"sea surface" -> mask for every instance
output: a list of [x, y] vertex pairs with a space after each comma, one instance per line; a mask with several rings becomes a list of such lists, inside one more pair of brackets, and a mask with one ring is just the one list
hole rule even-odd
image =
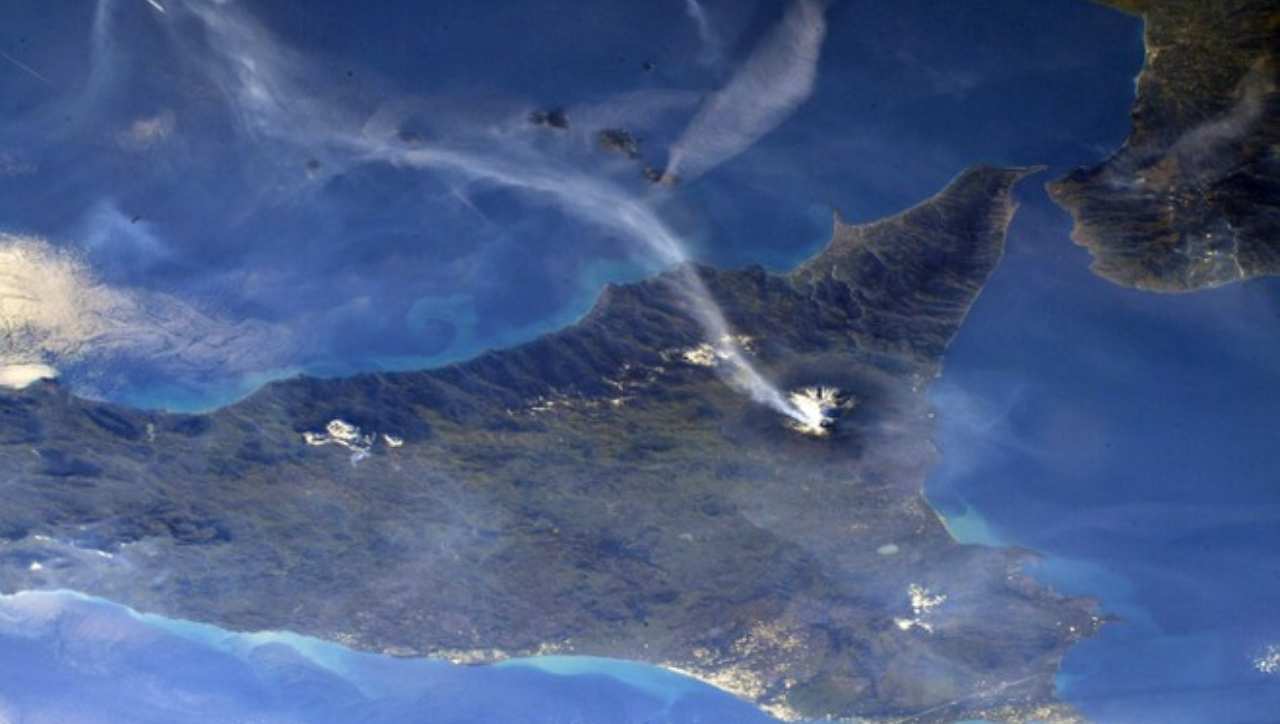
[[[1280, 480], [1280, 334], [1280, 282], [1255, 281], [1191, 295], [1155, 295], [1119, 288], [1090, 274], [1088, 254], [1069, 241], [1070, 222], [1039, 184], [1104, 156], [1122, 142], [1143, 51], [1139, 21], [1080, 0], [997, 0], [983, 4], [908, 1], [834, 3], [814, 94], [798, 113], [750, 150], [680, 191], [661, 211], [700, 261], [785, 269], [822, 247], [835, 209], [852, 221], [871, 221], [929, 197], [969, 163], [1046, 164], [1050, 170], [1024, 183], [1004, 262], [971, 312], [933, 389], [942, 462], [927, 484], [927, 494], [961, 542], [1025, 546], [1045, 555], [1033, 572], [1058, 590], [1095, 597], [1117, 620], [1070, 652], [1058, 681], [1062, 696], [1099, 722], [1266, 722], [1280, 709], [1280, 677], [1260, 672], [1255, 662], [1280, 642]], [[287, 294], [261, 292], [228, 314], [252, 314], [282, 325], [309, 324], [324, 344], [278, 367], [201, 384], [133, 369], [111, 391], [114, 399], [161, 408], [202, 409], [238, 398], [268, 376], [422, 368], [524, 341], [580, 317], [605, 282], [632, 280], [656, 269], [654, 260], [543, 204], [484, 188], [471, 199], [484, 221], [426, 213], [448, 189], [365, 168], [330, 183], [324, 214], [301, 205], [278, 219], [258, 208], [226, 231], [239, 235], [236, 261], [215, 260], [198, 211], [233, 208], [237, 199], [158, 197], [154, 217], [170, 219], [167, 257], [110, 269], [110, 280], [186, 294], [200, 290], [200, 263], [239, 283], [234, 264], [277, 264], [294, 257], [306, 273]], [[597, 722], [747, 722], [767, 719], [727, 695], [659, 669], [617, 661], [551, 658], [480, 669], [376, 656], [286, 634], [244, 635], [132, 613], [107, 602], [64, 594], [20, 594], [0, 600], [0, 722], [8, 707], [44, 702], [51, 714], [97, 712], [86, 721], [196, 721], [201, 713], [265, 711], [276, 721]], [[386, 5], [355, 18], [350, 10], [310, 12], [306, 4], [282, 1], [271, 9], [268, 25], [306, 50], [369, 58], [362, 34], [386, 36], [369, 69], [405, 85], [420, 75], [537, 105], [578, 107], [618, 90], [714, 88], [778, 17], [777, 6], [763, 2], [742, 13], [704, 2], [722, 22], [724, 66], [686, 62], [700, 51], [681, 4], [602, 3], [590, 13], [549, 2], [537, 18], [477, 4], [470, 10], [426, 8], [441, 50], [425, 57], [405, 40], [414, 26]], [[0, 203], [30, 233], [73, 239], [77, 226], [58, 224], [94, 198], [102, 178], [69, 178], [57, 194]], [[308, 317], [290, 305], [322, 306], [334, 290], [364, 303]], [[673, 121], [654, 124], [654, 146], [679, 129]], [[471, 55], [448, 52], [448, 38], [466, 37]], [[551, 34], [524, 33], [549, 17], [556, 18]], [[510, 62], [498, 68], [478, 61], [496, 56]]]
[[0, 597], [0, 721], [156, 724], [191, 722], [349, 723], [353, 722], [457, 724], [554, 724], [612, 722], [620, 724], [742, 722], [772, 722], [752, 706], [721, 691], [662, 669], [615, 660], [556, 657], [510, 661], [496, 666], [464, 667], [444, 662], [355, 652], [339, 645], [283, 632], [233, 633], [213, 626], [138, 613], [104, 600], [67, 592], [29, 592]]
[[1280, 712], [1280, 679], [1258, 668], [1280, 640], [1274, 610], [1280, 595], [1280, 495], [1276, 487], [1280, 448], [1272, 421], [1280, 412], [1280, 281], [1254, 281], [1190, 295], [1154, 295], [1122, 289], [1091, 275], [1079, 264], [1040, 269], [1035, 250], [1066, 229], [1045, 206], [1043, 227], [1033, 201], [1011, 231], [1009, 252], [948, 354], [945, 372], [930, 393], [939, 410], [942, 462], [926, 486], [931, 503], [954, 521], [953, 534], [963, 542], [1022, 545], [1048, 555], [1034, 570], [1040, 579], [1065, 592], [1096, 597], [1118, 620], [1070, 651], [1058, 682], [1064, 696], [1100, 722], [1269, 722]]

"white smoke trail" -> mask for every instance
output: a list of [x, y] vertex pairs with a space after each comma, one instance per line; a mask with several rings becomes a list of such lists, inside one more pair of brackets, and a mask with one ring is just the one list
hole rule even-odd
[[698, 0], [686, 0], [686, 13], [693, 20], [702, 44], [702, 52], [700, 61], [708, 65], [718, 65], [722, 57], [722, 43], [718, 35], [713, 29], [702, 5]]
[[825, 9], [822, 0], [795, 0], [779, 25], [754, 51], [725, 87], [711, 96], [672, 149], [666, 175], [689, 180], [703, 174], [747, 149], [761, 137], [781, 124], [812, 93], [821, 47], [826, 34]]
[[117, 77], [119, 64], [114, 47], [116, 40], [114, 14], [117, 10], [115, 0], [98, 0], [90, 30], [90, 38], [89, 73], [84, 94], [86, 105], [91, 104], [98, 99], [105, 90], [114, 84]]
[[[325, 108], [302, 90], [298, 79], [305, 74], [304, 62], [296, 53], [276, 47], [266, 30], [231, 9], [196, 5], [192, 7], [210, 31], [209, 41], [221, 50], [225, 67], [222, 79], [253, 131], [287, 142], [312, 147], [321, 145], [359, 161], [375, 160], [403, 167], [448, 170], [468, 177], [539, 194], [554, 201], [565, 212], [644, 244], [665, 264], [679, 266], [690, 260], [681, 242], [649, 206], [601, 178], [585, 174], [529, 149], [507, 149], [505, 154], [496, 153], [501, 137], [486, 137], [485, 151], [438, 143], [407, 146], [394, 142], [394, 126], [376, 115], [358, 131], [350, 131], [334, 120], [349, 117], [339, 109]], [[806, 421], [805, 415], [753, 366], [737, 346], [724, 315], [695, 271], [686, 267], [682, 289], [709, 341], [719, 346], [731, 372], [729, 382], [755, 400], [799, 421]]]
[[[423, 168], [445, 168], [472, 177], [543, 194], [552, 198], [565, 210], [580, 218], [644, 243], [666, 264], [679, 267], [689, 260], [682, 243], [649, 206], [630, 197], [604, 180], [563, 168], [516, 163], [497, 157], [487, 158], [475, 153], [439, 148], [400, 148], [366, 139], [363, 144], [368, 154], [391, 164]], [[718, 345], [733, 371], [730, 381], [753, 399], [801, 422], [809, 419], [749, 362], [736, 343], [722, 312], [695, 271], [685, 266], [686, 272], [682, 280], [682, 291], [688, 299], [707, 338]]]

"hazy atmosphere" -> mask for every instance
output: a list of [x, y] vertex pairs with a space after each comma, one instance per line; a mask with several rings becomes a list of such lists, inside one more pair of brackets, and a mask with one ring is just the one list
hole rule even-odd
[[1266, 3], [1229, 0], [1234, 11], [1139, 16], [1089, 1], [701, 0], [449, 3], [210, 0], [16, 1], [0, 26], [0, 700], [0, 722], [691, 722], [844, 721], [1269, 722], [1280, 709], [1280, 504], [1273, 422], [1280, 413], [1280, 249], [1275, 248], [1277, 100]]

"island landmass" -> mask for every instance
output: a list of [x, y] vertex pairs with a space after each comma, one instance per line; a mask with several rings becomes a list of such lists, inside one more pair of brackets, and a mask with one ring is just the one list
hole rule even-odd
[[[782, 719], [837, 717], [882, 721], [1077, 721], [1075, 713], [1055, 697], [1054, 678], [1067, 648], [1104, 624], [1094, 601], [1057, 595], [1023, 573], [1029, 550], [957, 544], [923, 496], [923, 484], [937, 457], [927, 387], [940, 372], [944, 352], [1002, 255], [1017, 182], [1033, 170], [974, 167], [930, 199], [896, 216], [859, 226], [837, 219], [829, 247], [788, 274], [687, 265], [646, 281], [608, 288], [578, 324], [527, 344], [430, 371], [275, 381], [239, 403], [205, 415], [169, 414], [80, 399], [54, 380], [0, 393], [0, 591], [72, 589], [139, 609], [243, 631], [288, 630], [371, 651], [478, 664], [549, 653], [604, 656], [648, 662], [686, 673], [745, 698]], [[721, 307], [741, 353], [784, 390], [839, 411], [830, 425], [803, 432], [727, 384], [719, 340], [706, 340], [691, 299], [678, 291], [692, 273]]]

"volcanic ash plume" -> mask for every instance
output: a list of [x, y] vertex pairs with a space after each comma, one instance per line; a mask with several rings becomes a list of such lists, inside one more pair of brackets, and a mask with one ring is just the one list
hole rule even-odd
[[725, 87], [710, 97], [673, 148], [665, 177], [689, 180], [706, 172], [744, 151], [787, 118], [811, 95], [817, 74], [817, 65], [826, 30], [823, 3], [812, 0], [795, 0], [779, 25], [753, 52]]

